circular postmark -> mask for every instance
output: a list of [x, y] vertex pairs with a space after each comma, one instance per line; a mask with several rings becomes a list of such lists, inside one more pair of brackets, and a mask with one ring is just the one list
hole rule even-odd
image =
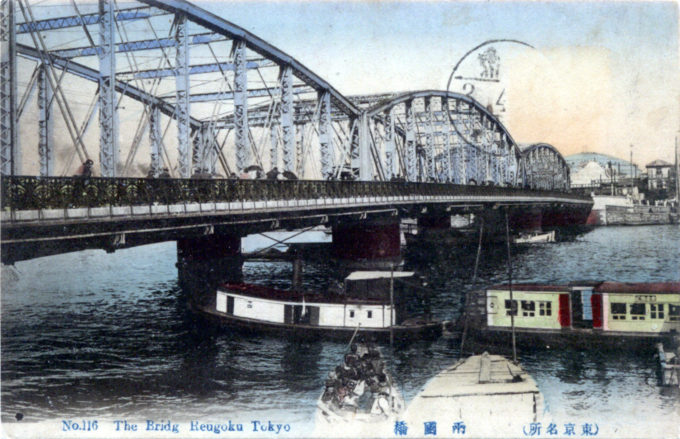
[[470, 146], [477, 148], [478, 144], [474, 137], [475, 130], [470, 126], [465, 126], [471, 122], [468, 118], [463, 117], [463, 110], [459, 109], [457, 105], [452, 109], [449, 101], [454, 90], [471, 104], [475, 102], [484, 108], [497, 119], [502, 122], [502, 116], [505, 112], [506, 86], [503, 80], [503, 71], [502, 66], [504, 46], [522, 46], [535, 49], [532, 45], [519, 40], [509, 39], [495, 39], [486, 41], [471, 49], [460, 58], [451, 71], [446, 87], [447, 97], [444, 107], [450, 122], [459, 137]]

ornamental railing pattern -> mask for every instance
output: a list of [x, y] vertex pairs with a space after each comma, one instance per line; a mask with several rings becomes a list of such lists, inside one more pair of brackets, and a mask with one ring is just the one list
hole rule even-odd
[[517, 196], [556, 197], [583, 202], [587, 201], [582, 196], [561, 192], [539, 191], [506, 187], [404, 182], [281, 180], [182, 179], [144, 178], [59, 177], [2, 176], [0, 197], [2, 210], [59, 209], [108, 206], [161, 205], [184, 203], [196, 203], [309, 199], [336, 199], [361, 197], [468, 196]]

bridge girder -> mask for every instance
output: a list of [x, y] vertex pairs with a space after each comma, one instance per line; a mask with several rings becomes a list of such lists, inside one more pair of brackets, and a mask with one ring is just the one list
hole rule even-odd
[[[349, 177], [367, 180], [449, 181], [459, 183], [522, 185], [520, 150], [504, 126], [480, 104], [466, 96], [439, 90], [428, 90], [347, 97], [294, 58], [242, 28], [184, 0], [141, 0], [136, 4], [126, 5], [108, 0], [50, 10], [31, 8], [30, 0], [19, 0], [11, 18], [24, 16], [24, 22], [3, 28], [3, 36], [19, 34], [20, 44], [13, 45], [25, 71], [43, 62], [50, 91], [54, 93], [51, 117], [60, 112], [80, 160], [90, 159], [85, 132], [93, 113], [81, 111], [82, 103], [71, 97], [68, 88], [76, 77], [97, 83], [100, 137], [100, 174], [132, 176], [148, 167], [148, 175], [157, 176], [164, 164], [173, 176], [189, 177], [207, 170], [225, 175], [256, 165], [265, 171], [275, 167], [308, 179]], [[27, 88], [17, 112], [18, 90], [3, 96], [3, 121], [17, 120], [31, 94]], [[57, 43], [51, 36], [64, 29], [79, 29], [91, 45]], [[119, 118], [128, 122], [122, 133], [134, 132], [131, 145], [122, 145], [129, 139], [116, 135]], [[94, 27], [101, 26], [101, 41], [95, 41], [90, 34]], [[49, 131], [42, 129], [40, 149], [44, 151]], [[62, 175], [69, 175], [77, 163], [69, 170], [70, 163], [61, 163]], [[136, 158], [138, 149], [148, 146], [147, 158]], [[6, 56], [3, 49], [3, 60], [16, 62], [16, 56]], [[20, 157], [19, 141], [11, 152]], [[5, 165], [3, 148], [3, 174], [11, 173]], [[53, 157], [64, 156], [58, 151], [50, 151]], [[121, 158], [117, 157], [119, 139]], [[117, 113], [129, 111], [123, 118]], [[217, 161], [222, 169], [213, 169]]]

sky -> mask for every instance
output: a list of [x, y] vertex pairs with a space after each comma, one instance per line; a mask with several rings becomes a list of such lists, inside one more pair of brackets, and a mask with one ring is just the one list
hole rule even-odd
[[[628, 159], [632, 149], [634, 162], [642, 166], [655, 159], [674, 160], [674, 143], [680, 129], [680, 69], [678, 53], [678, 2], [560, 2], [358, 1], [344, 2], [310, 1], [237, 2], [214, 0], [196, 4], [249, 31], [294, 57], [346, 95], [429, 89], [445, 89], [453, 68], [465, 53], [479, 44], [491, 39], [510, 39], [522, 41], [534, 47], [505, 47], [500, 55], [506, 112], [501, 118], [517, 143], [547, 142], [555, 146], [565, 155], [586, 151], [603, 153]], [[480, 90], [476, 96], [486, 106], [500, 90]], [[454, 82], [450, 90], [461, 92], [463, 84]]]

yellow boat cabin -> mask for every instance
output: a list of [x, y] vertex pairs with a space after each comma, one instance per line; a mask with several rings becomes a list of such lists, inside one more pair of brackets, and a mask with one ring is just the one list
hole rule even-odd
[[569, 330], [582, 332], [587, 331], [604, 334], [619, 335], [630, 335], [643, 337], [677, 333], [680, 329], [680, 282], [636, 283], [604, 282], [585, 282], [564, 285], [512, 284], [512, 297], [508, 285], [499, 285], [488, 288], [485, 293], [486, 313], [486, 326], [488, 330], [510, 328], [514, 316], [514, 326], [518, 332], [525, 331], [557, 332], [564, 333]]

